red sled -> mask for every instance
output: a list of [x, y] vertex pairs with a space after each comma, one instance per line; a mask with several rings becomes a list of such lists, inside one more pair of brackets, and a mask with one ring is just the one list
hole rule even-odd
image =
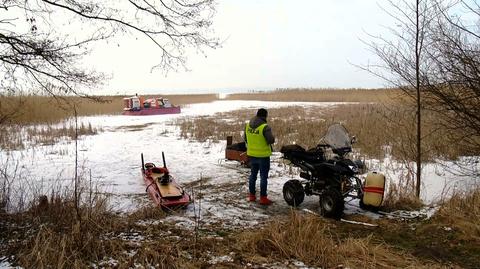
[[141, 154], [142, 166], [142, 175], [146, 186], [146, 191], [155, 204], [163, 209], [172, 210], [185, 207], [191, 202], [191, 198], [169, 173], [168, 168], [167, 170], [164, 154], [162, 151], [163, 167], [158, 167], [153, 163], [144, 163], [143, 153]]

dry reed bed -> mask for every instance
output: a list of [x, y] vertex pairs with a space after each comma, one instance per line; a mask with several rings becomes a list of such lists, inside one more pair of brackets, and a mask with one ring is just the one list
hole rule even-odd
[[419, 257], [435, 260], [444, 263], [446, 268], [477, 268], [480, 260], [480, 186], [476, 185], [469, 191], [455, 193], [452, 197], [444, 201], [440, 206], [436, 213], [429, 220], [406, 223], [394, 223], [382, 221], [378, 234], [373, 234], [380, 240], [414, 254]]
[[396, 183], [392, 182], [388, 182], [388, 188], [385, 194], [382, 204], [382, 210], [386, 211], [405, 210], [411, 211], [412, 210], [418, 210], [424, 207], [424, 203], [415, 195], [414, 181], [414, 177], [412, 173], [407, 179], [401, 179]]
[[[12, 263], [20, 265], [25, 268], [188, 268], [198, 268], [207, 266], [209, 261], [216, 252], [224, 250], [227, 238], [218, 239], [217, 231], [204, 229], [200, 230], [195, 227], [182, 227], [163, 219], [167, 214], [158, 207], [143, 207], [129, 214], [118, 214], [111, 209], [111, 196], [103, 192], [96, 184], [85, 178], [81, 171], [77, 195], [73, 191], [73, 186], [56, 188], [46, 192], [51, 193], [50, 198], [40, 196], [45, 190], [34, 195], [39, 199], [29, 202], [29, 209], [18, 213], [8, 213], [0, 210], [0, 257], [8, 257]], [[80, 206], [76, 208], [75, 197], [79, 197]], [[219, 247], [218, 242], [222, 243]]]
[[[289, 216], [277, 218], [256, 229], [244, 231], [238, 230], [222, 231], [223, 237], [218, 237], [219, 231], [209, 230], [205, 227], [200, 230], [180, 228], [171, 223], [160, 221], [167, 215], [157, 208], [143, 208], [129, 215], [119, 215], [110, 212], [104, 200], [97, 196], [95, 201], [87, 206], [80, 208], [80, 218], [76, 215], [72, 200], [53, 199], [46, 205], [33, 207], [30, 211], [17, 215], [2, 215], [2, 222], [7, 221], [17, 225], [5, 225], [0, 231], [0, 235], [8, 241], [0, 249], [7, 257], [15, 257], [14, 262], [26, 268], [89, 268], [93, 266], [123, 268], [141, 267], [168, 268], [211, 268], [210, 260], [214, 257], [229, 255], [232, 259], [216, 265], [225, 268], [244, 268], [248, 262], [253, 266], [295, 260], [304, 262], [307, 266], [318, 266], [324, 268], [348, 267], [353, 268], [453, 268], [457, 267], [454, 263], [441, 257], [424, 257], [425, 253], [418, 253], [415, 247], [396, 246], [394, 240], [383, 241], [382, 236], [387, 231], [400, 238], [413, 231], [410, 227], [417, 227], [418, 239], [410, 242], [413, 246], [424, 246], [428, 249], [430, 243], [443, 244], [446, 251], [455, 248], [454, 243], [459, 241], [457, 235], [446, 238], [438, 237], [428, 238], [435, 242], [423, 242], [426, 236], [430, 235], [431, 223], [418, 223], [414, 226], [407, 223], [391, 221], [380, 221], [381, 228], [377, 229], [337, 222], [316, 216], [299, 214], [293, 211]], [[433, 220], [434, 225], [444, 227], [445, 223], [440, 212]], [[471, 268], [473, 259], [463, 262], [460, 258], [459, 263], [466, 268]], [[462, 255], [474, 254], [475, 248], [466, 248]], [[470, 225], [475, 224], [475, 219], [465, 219]], [[461, 203], [471, 203], [471, 198], [465, 198]]]
[[[415, 154], [415, 135], [414, 112], [407, 106], [393, 104], [389, 105], [379, 104], [344, 104], [331, 107], [321, 108], [313, 106], [309, 107], [291, 106], [269, 109], [268, 123], [272, 128], [277, 140], [273, 149], [278, 151], [285, 144], [298, 144], [308, 148], [316, 146], [330, 124], [337, 122], [342, 123], [349, 131], [351, 135], [355, 135], [358, 139], [358, 143], [354, 146], [364, 157], [381, 159], [388, 154], [399, 160], [414, 160]], [[204, 141], [208, 140], [217, 141], [224, 140], [227, 135], [232, 135], [235, 141], [242, 141], [242, 134], [246, 121], [255, 115], [256, 110], [239, 110], [226, 113], [220, 113], [210, 117], [180, 118], [177, 122], [181, 129], [182, 138]], [[437, 158], [451, 160], [455, 159], [466, 154], [463, 150], [461, 143], [455, 144], [450, 143], [445, 139], [446, 135], [441, 129], [436, 129], [434, 124], [437, 119], [430, 113], [425, 113], [423, 129], [425, 136], [422, 141], [424, 161], [430, 161]]]
[[480, 186], [476, 186], [475, 188], [462, 192], [455, 192], [452, 197], [442, 204], [442, 205], [434, 218], [434, 223], [441, 223], [451, 228], [459, 234], [459, 238], [465, 241], [474, 242], [480, 247]]
[[[99, 96], [92, 99], [77, 97], [66, 97], [60, 96], [56, 98], [44, 96], [39, 96], [35, 95], [7, 97], [0, 95], [0, 119], [2, 115], [12, 115], [10, 122], [23, 125], [28, 124], [36, 124], [55, 123], [74, 116], [74, 105], [79, 116], [84, 116], [108, 114], [120, 114], [123, 109], [123, 98], [126, 96]], [[144, 97], [167, 97], [174, 105], [182, 105], [209, 102], [219, 99], [217, 94], [199, 94], [197, 95], [150, 95]]]
[[302, 261], [311, 266], [319, 266], [323, 268], [335, 268], [340, 265], [351, 268], [477, 268], [480, 257], [480, 186], [476, 185], [472, 190], [455, 194], [443, 203], [433, 217], [427, 221], [402, 222], [391, 220], [381, 220], [377, 222], [380, 228], [371, 228], [340, 223], [310, 215], [306, 216], [292, 211], [291, 215], [287, 218], [274, 220], [256, 231], [241, 234], [242, 249], [245, 255], [251, 260], [275, 261], [287, 259], [294, 259]]
[[[208, 268], [213, 266], [227, 268], [244, 268], [247, 263], [256, 266], [294, 260], [302, 261], [309, 266], [319, 266], [325, 268], [335, 268], [339, 266], [354, 268], [456, 268], [458, 264], [466, 268], [475, 268], [476, 260], [480, 256], [479, 217], [480, 190], [477, 186], [473, 191], [457, 195], [445, 202], [433, 218], [426, 222], [407, 223], [390, 220], [379, 220], [379, 228], [374, 228], [342, 223], [310, 215], [303, 215], [293, 211], [289, 216], [276, 218], [252, 230], [240, 230], [218, 231], [213, 227], [183, 228], [161, 220], [167, 215], [157, 208], [147, 207], [127, 215], [114, 214], [107, 206], [109, 197], [98, 193], [91, 188], [80, 188], [84, 201], [77, 215], [71, 191], [58, 196], [53, 194], [47, 203], [36, 203], [27, 212], [16, 214], [1, 213], [0, 248], [2, 255], [15, 258], [14, 262], [26, 268], [88, 268], [93, 266], [123, 268], [141, 267], [168, 268]], [[208, 263], [212, 258], [227, 255], [233, 259], [214, 265]], [[440, 247], [448, 256], [435, 252], [435, 247]], [[451, 227], [453, 232], [446, 231], [444, 227]], [[405, 246], [405, 238], [410, 239]]]
[[76, 131], [74, 123], [69, 122], [65, 122], [59, 126], [48, 125], [32, 125], [23, 127], [18, 125], [5, 126], [0, 131], [0, 149], [5, 150], [14, 150], [25, 149], [30, 145], [34, 146], [39, 145], [53, 145], [63, 138], [73, 139], [77, 136], [94, 135], [101, 131], [101, 129], [95, 128], [89, 123], [88, 124], [80, 123]]
[[[123, 108], [123, 96], [109, 96], [97, 97], [100, 101], [77, 97], [64, 97], [60, 96], [56, 98], [43, 96], [20, 96], [10, 97], [0, 96], [0, 121], [3, 115], [10, 115], [8, 121], [4, 122], [0, 122], [0, 149], [7, 150], [16, 150], [25, 148], [28, 143], [35, 145], [53, 144], [59, 141], [63, 137], [75, 138], [75, 130], [72, 123], [65, 122], [75, 117], [74, 105], [78, 116], [84, 116], [106, 114], [120, 114]], [[180, 105], [208, 102], [219, 99], [216, 94], [200, 94], [198, 95], [163, 95], [171, 100], [173, 104]], [[92, 135], [96, 134], [101, 130], [94, 128], [89, 124], [81, 123], [78, 129], [78, 135]], [[61, 127], [53, 127], [60, 121], [64, 121]], [[151, 97], [159, 97], [162, 95], [154, 95]]]
[[371, 236], [357, 238], [353, 237], [341, 238], [336, 231], [337, 225], [319, 217], [301, 215], [292, 211], [290, 217], [273, 221], [258, 231], [246, 233], [241, 236], [244, 253], [250, 254], [250, 259], [254, 261], [259, 258], [269, 262], [288, 259], [300, 260], [309, 266], [316, 266], [324, 268], [442, 268], [441, 265], [430, 262], [423, 262], [409, 253], [399, 251], [387, 244], [375, 242]]
[[167, 215], [158, 208], [143, 208], [128, 215], [121, 215], [113, 213], [106, 206], [107, 202], [96, 194], [97, 199], [93, 203], [80, 207], [80, 214], [76, 214], [73, 200], [57, 197], [52, 199], [46, 204], [34, 206], [30, 211], [16, 215], [2, 215], [2, 221], [9, 221], [9, 225], [1, 226], [0, 235], [8, 240], [0, 247], [0, 251], [8, 257], [16, 257], [12, 262], [17, 263], [25, 268], [90, 268], [96, 266], [107, 268], [198, 268], [206, 266], [211, 256], [216, 250], [225, 248], [225, 246], [217, 246], [218, 242], [224, 242], [228, 239], [220, 241], [211, 236], [197, 235], [194, 229], [184, 229], [160, 220]]
[[300, 89], [291, 88], [287, 89], [278, 89], [274, 91], [244, 93], [232, 94], [228, 95], [226, 99], [231, 100], [250, 100], [273, 101], [296, 102], [361, 102], [365, 103], [376, 102], [383, 102], [392, 98], [398, 95], [401, 91], [394, 89]]

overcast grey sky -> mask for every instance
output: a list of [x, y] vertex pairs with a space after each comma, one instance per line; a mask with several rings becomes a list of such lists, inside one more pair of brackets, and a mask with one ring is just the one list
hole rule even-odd
[[383, 87], [385, 82], [350, 64], [363, 64], [376, 61], [375, 56], [371, 54], [361, 40], [369, 40], [367, 33], [380, 34], [386, 31], [382, 26], [391, 25], [391, 19], [381, 9], [376, 0], [219, 0], [213, 26], [216, 36], [225, 41], [221, 47], [215, 50], [206, 50], [204, 55], [194, 52], [189, 54], [187, 65], [190, 71], [181, 70], [164, 74], [158, 71], [151, 72], [151, 67], [157, 63], [150, 53], [156, 48], [144, 40], [123, 40], [120, 46], [111, 43], [102, 45], [94, 51], [90, 59], [97, 69], [111, 76], [111, 80], [104, 86], [103, 92], [107, 93], [164, 92], [171, 90], [220, 89], [260, 89], [294, 87], [334, 87], [338, 88], [363, 87]]

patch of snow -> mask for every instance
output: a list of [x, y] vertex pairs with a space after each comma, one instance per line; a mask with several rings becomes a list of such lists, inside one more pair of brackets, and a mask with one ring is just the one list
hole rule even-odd
[[218, 263], [227, 262], [233, 262], [234, 260], [231, 256], [225, 255], [223, 256], [218, 256], [210, 258], [211, 259], [207, 262], [210, 264], [214, 265]]
[[1, 256], [0, 257], [0, 269], [23, 269], [23, 267], [18, 266], [14, 266], [10, 264], [7, 260], [7, 257]]
[[440, 206], [430, 206], [432, 207], [427, 207], [424, 212], [426, 215], [426, 219], [429, 219], [438, 211], [439, 207]]
[[139, 233], [137, 232], [123, 232], [119, 234], [118, 235], [117, 237], [122, 240], [127, 241], [134, 242], [138, 242], [145, 241], [145, 237]]
[[164, 220], [140, 220], [136, 222], [136, 225], [143, 226], [156, 226], [164, 222], [162, 221]]
[[119, 264], [118, 260], [115, 259], [111, 257], [110, 258], [106, 258], [99, 262], [97, 266], [97, 264], [92, 264], [92, 267], [95, 268], [112, 268], [116, 268], [120, 265]]
[[[262, 264], [260, 268], [277, 269], [293, 269], [291, 268], [300, 269], [321, 269], [321, 267], [312, 267], [306, 266], [303, 262], [295, 260], [292, 261], [278, 262], [270, 264], [265, 264], [267, 263]], [[246, 267], [250, 268], [254, 265], [248, 263]], [[339, 266], [336, 268], [344, 268]], [[252, 268], [256, 268], [258, 267], [254, 267]]]
[[128, 250], [130, 251], [126, 251], [122, 252], [127, 256], [130, 257], [134, 257], [137, 253], [139, 251], [135, 250]]
[[171, 222], [176, 224], [174, 225], [176, 226], [189, 229], [195, 226], [195, 221], [187, 217], [177, 216], [170, 216], [166, 218], [166, 220]]
[[[422, 175], [421, 198], [426, 204], [434, 204], [450, 196], [455, 191], [461, 191], [470, 189], [473, 185], [480, 186], [480, 178], [473, 176], [462, 176], [455, 172], [456, 163], [452, 161], [438, 161], [441, 163], [422, 163]], [[386, 190], [388, 190], [389, 184], [410, 181], [414, 181], [414, 175], [415, 163], [409, 163], [407, 168], [404, 163], [398, 162], [387, 156], [384, 160], [365, 160], [369, 171], [377, 171], [386, 175]], [[480, 170], [480, 163], [472, 164], [471, 169]]]
[[[310, 267], [306, 265], [302, 262], [297, 260], [293, 260], [295, 261], [292, 261], [292, 265], [299, 269], [312, 269], [316, 267]], [[338, 268], [340, 268], [339, 266]]]

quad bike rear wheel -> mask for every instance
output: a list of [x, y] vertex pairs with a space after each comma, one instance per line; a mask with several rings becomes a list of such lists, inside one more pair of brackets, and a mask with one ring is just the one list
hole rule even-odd
[[283, 189], [283, 194], [284, 198], [288, 205], [295, 207], [300, 205], [304, 200], [304, 196], [305, 196], [303, 185], [297, 180], [289, 180], [284, 184]]
[[320, 202], [320, 210], [322, 216], [336, 219], [340, 219], [344, 209], [344, 198], [338, 190], [331, 188], [327, 188], [329, 189], [324, 190], [320, 197], [319, 204]]

